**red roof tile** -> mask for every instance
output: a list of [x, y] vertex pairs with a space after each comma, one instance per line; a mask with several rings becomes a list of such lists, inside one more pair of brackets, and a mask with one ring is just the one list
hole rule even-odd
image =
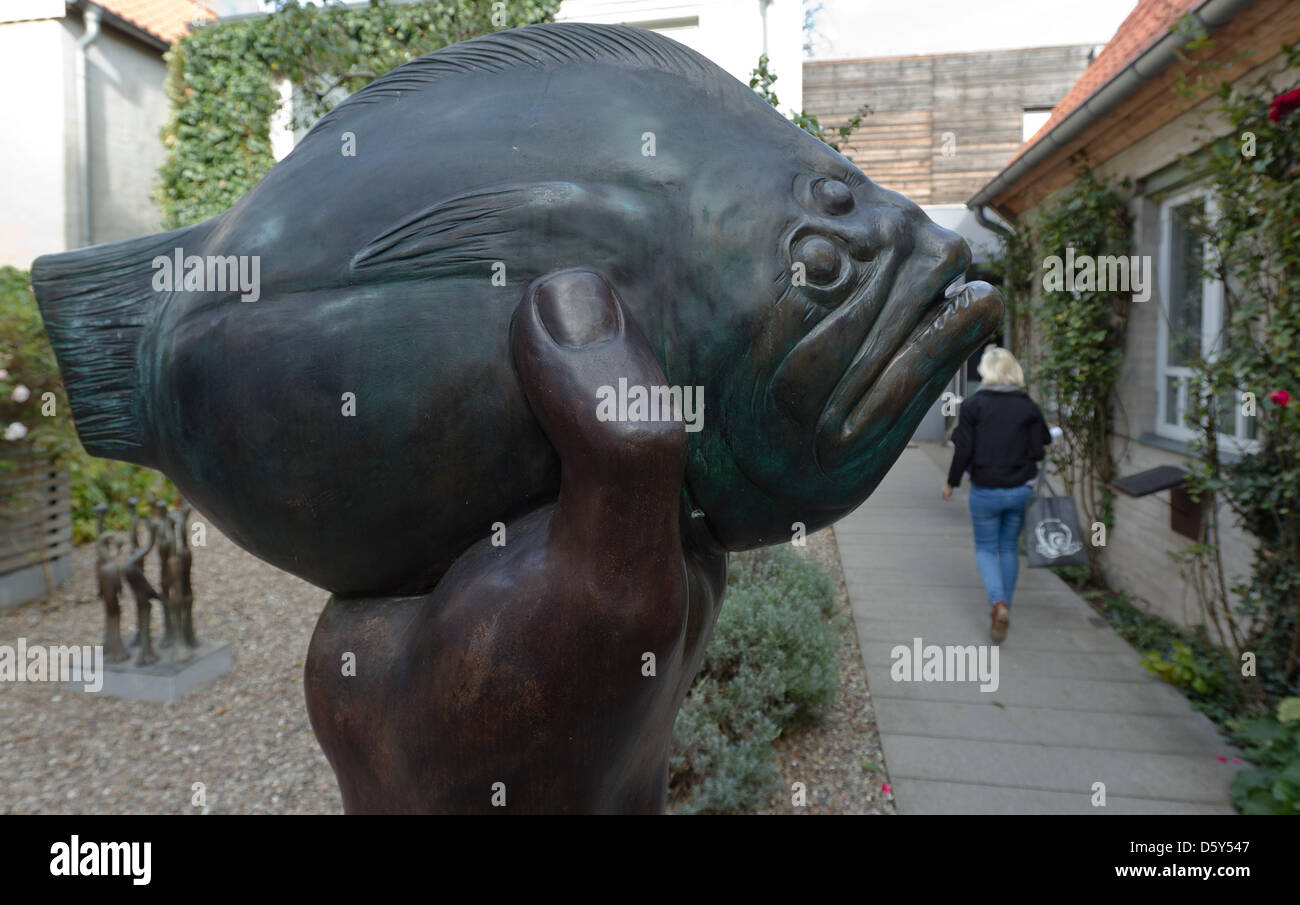
[[125, 19], [145, 31], [169, 43], [173, 42], [186, 33], [193, 20], [215, 20], [218, 15], [194, 0], [91, 0], [97, 5]]
[[1203, 4], [1206, 0], [1139, 0], [1138, 5], [1121, 24], [1114, 35], [1069, 91], [1056, 106], [1047, 122], [1021, 147], [1016, 156], [1021, 156], [1121, 72], [1126, 66], [1159, 41], [1182, 16]]

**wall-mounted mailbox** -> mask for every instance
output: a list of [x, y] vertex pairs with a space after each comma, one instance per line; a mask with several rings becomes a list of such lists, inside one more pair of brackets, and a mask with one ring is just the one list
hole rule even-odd
[[1188, 472], [1176, 466], [1161, 466], [1128, 476], [1115, 479], [1110, 484], [1111, 489], [1130, 497], [1137, 498], [1164, 490], [1171, 490], [1171, 501], [1170, 526], [1173, 531], [1192, 540], [1200, 540], [1204, 515], [1204, 500], [1192, 501], [1185, 488]]
[[1196, 541], [1201, 540], [1205, 503], [1204, 499], [1193, 501], [1182, 485], [1171, 489], [1171, 528], [1177, 533]]

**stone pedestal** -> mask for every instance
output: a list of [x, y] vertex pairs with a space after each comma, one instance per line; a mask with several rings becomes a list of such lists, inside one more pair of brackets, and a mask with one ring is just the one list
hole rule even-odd
[[[229, 645], [204, 642], [194, 651], [190, 659], [182, 663], [171, 663], [169, 650], [159, 651], [160, 662], [146, 667], [135, 666], [134, 659], [121, 663], [104, 665], [103, 688], [97, 693], [126, 699], [163, 701], [179, 699], [200, 686], [229, 672], [233, 666], [233, 655]], [[83, 683], [74, 683], [76, 688], [85, 691]]]

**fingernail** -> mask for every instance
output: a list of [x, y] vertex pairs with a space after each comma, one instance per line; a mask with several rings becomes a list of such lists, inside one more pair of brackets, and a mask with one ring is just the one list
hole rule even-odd
[[538, 288], [535, 300], [539, 317], [555, 343], [570, 348], [577, 348], [613, 337], [617, 333], [618, 318], [611, 289], [603, 279], [592, 273], [573, 273], [554, 277]]

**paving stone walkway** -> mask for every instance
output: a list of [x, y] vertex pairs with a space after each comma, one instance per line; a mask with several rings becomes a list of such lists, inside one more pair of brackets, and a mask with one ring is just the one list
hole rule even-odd
[[[989, 610], [974, 560], [966, 482], [947, 504], [938, 496], [950, 450], [918, 445], [909, 447], [870, 499], [834, 528], [898, 811], [903, 814], [1102, 813], [1234, 813], [1228, 791], [1239, 757], [1205, 716], [1193, 710], [1180, 692], [1142, 670], [1136, 652], [1051, 571], [1021, 567], [1008, 639], [999, 647], [997, 691], [981, 692], [978, 682], [895, 681], [890, 673], [897, 645], [989, 645]], [[1105, 784], [1105, 807], [1094, 806], [1094, 783]]]

